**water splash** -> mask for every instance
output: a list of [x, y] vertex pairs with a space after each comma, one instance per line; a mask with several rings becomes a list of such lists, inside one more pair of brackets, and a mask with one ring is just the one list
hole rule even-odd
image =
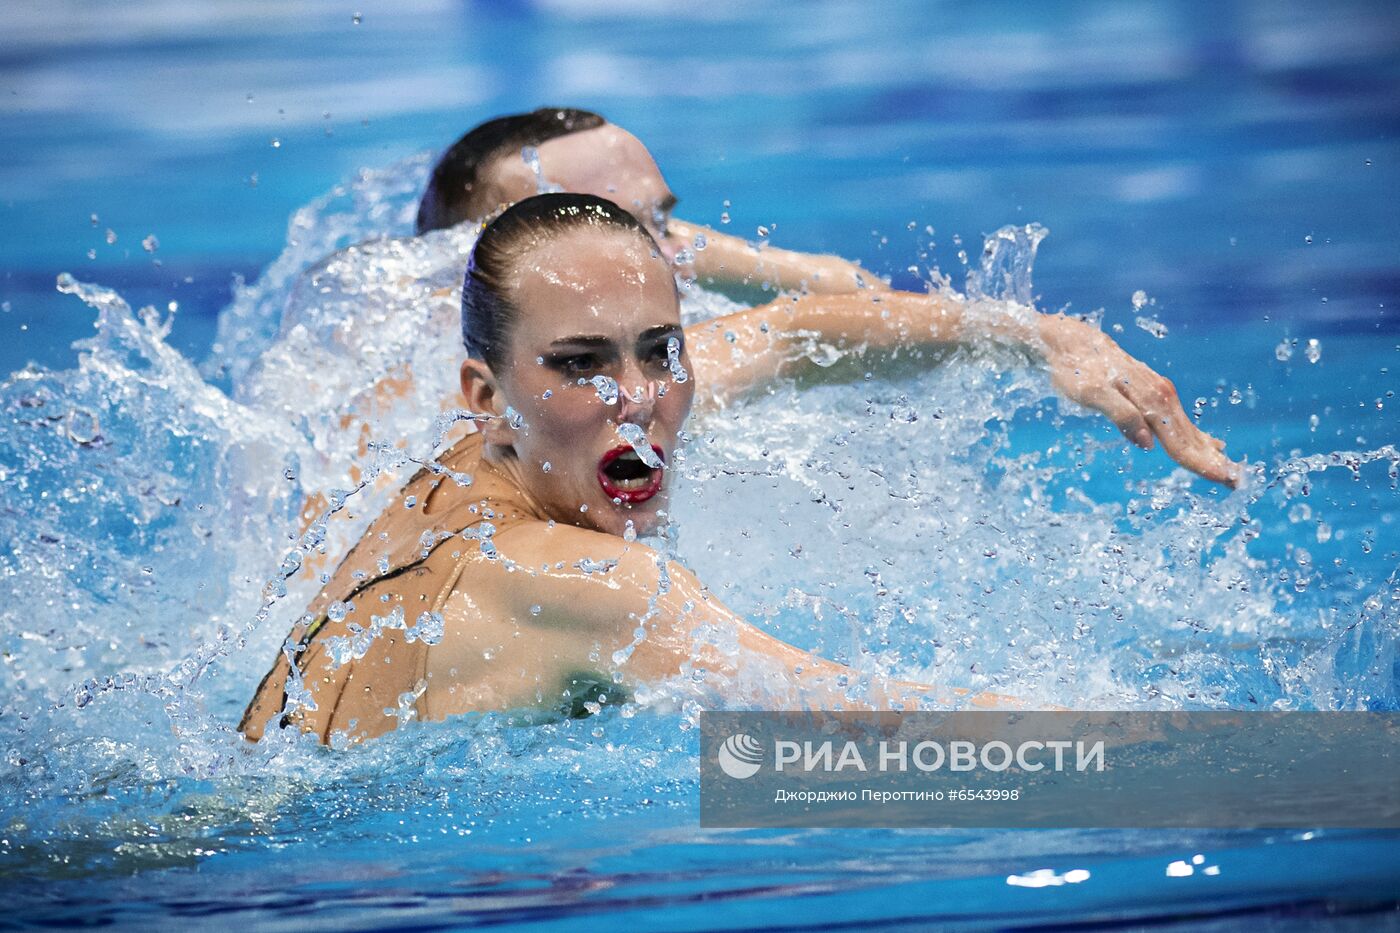
[[526, 146], [521, 149], [521, 158], [535, 179], [536, 193], [541, 194], [559, 192], [564, 190], [560, 185], [551, 182], [546, 178], [542, 170], [540, 157], [537, 147]]
[[588, 380], [594, 387], [598, 398], [606, 405], [616, 405], [620, 397], [620, 391], [617, 381], [605, 375], [597, 375]]
[[[443, 789], [515, 827], [531, 813], [509, 790], [576, 779], [575, 767], [644, 813], [654, 774], [673, 791], [694, 781], [694, 752], [684, 728], [702, 705], [723, 701], [726, 686], [687, 670], [678, 684], [649, 684], [637, 698], [676, 714], [635, 715], [636, 705], [586, 724], [519, 730], [497, 717], [421, 726], [342, 756], [325, 756], [288, 732], [249, 749], [231, 726], [326, 570], [411, 471], [425, 467], [465, 487], [472, 482], [430, 459], [477, 419], [456, 398], [458, 288], [471, 231], [443, 231], [415, 240], [382, 238], [406, 231], [427, 161], [421, 159], [359, 178], [294, 215], [285, 253], [224, 312], [216, 354], [201, 372], [167, 345], [168, 316], [130, 308], [113, 292], [64, 278], [58, 286], [94, 309], [98, 327], [71, 371], [21, 370], [0, 387], [0, 583], [5, 601], [1, 776], [24, 804], [23, 830], [9, 826], [0, 865], [94, 865], [96, 858], [67, 839], [104, 839], [125, 868], [183, 851], [237, 847], [249, 833], [352, 834], [395, 805], [414, 813]], [[1256, 471], [1244, 490], [1215, 496], [1176, 472], [1165, 478], [1058, 407], [1044, 377], [998, 349], [958, 352], [940, 369], [777, 391], [696, 420], [670, 506], [683, 533], [667, 542], [702, 579], [725, 581], [724, 600], [774, 634], [852, 664], [860, 677], [882, 673], [1099, 708], [1259, 706], [1392, 709], [1399, 580], [1356, 567], [1356, 582], [1322, 592], [1337, 547], [1385, 548], [1386, 525], [1363, 534], [1324, 514], [1331, 483], [1383, 499], [1400, 472], [1395, 447], [1290, 455]], [[968, 292], [986, 300], [1029, 303], [1034, 252], [1045, 232], [1032, 224], [990, 237]], [[442, 638], [442, 618], [390, 616], [378, 623], [429, 642]], [[728, 300], [691, 287], [682, 310], [688, 322], [734, 308]], [[618, 433], [650, 465], [660, 465], [639, 426]], [[467, 546], [507, 558], [484, 528]], [[616, 562], [580, 561], [579, 572], [607, 576]], [[169, 837], [157, 856], [145, 848], [154, 825]], [[329, 251], [366, 236], [382, 237], [328, 257]], [[116, 805], [133, 808], [129, 825], [112, 820]], [[1293, 506], [1306, 502], [1307, 519], [1289, 521]]]
[[967, 272], [966, 291], [969, 298], [1011, 302], [1027, 306], [1033, 306], [1032, 275], [1037, 249], [1050, 230], [1037, 223], [1020, 226], [1010, 225], [1002, 227], [985, 239], [978, 267]]
[[635, 423], [624, 422], [617, 425], [616, 431], [619, 437], [633, 449], [646, 466], [655, 469], [664, 468], [664, 463], [655, 452], [643, 428]]

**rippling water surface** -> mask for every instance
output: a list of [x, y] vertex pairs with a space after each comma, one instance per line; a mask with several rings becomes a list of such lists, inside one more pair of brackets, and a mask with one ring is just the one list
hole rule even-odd
[[[763, 223], [779, 246], [842, 252], [907, 286], [944, 274], [954, 285], [1094, 314], [1114, 337], [1174, 379], [1201, 423], [1251, 462], [1249, 483], [1233, 494], [1187, 478], [1160, 455], [1127, 452], [1106, 425], [1056, 402], [1044, 375], [988, 354], [957, 354], [933, 368], [903, 362], [877, 374], [823, 354], [830, 380], [772, 392], [694, 422], [674, 508], [681, 556], [737, 610], [779, 636], [862, 668], [1084, 708], [1395, 708], [1400, 700], [1396, 378], [1400, 60], [1394, 12], [1382, 4], [1070, 4], [1057, 12], [823, 4], [797, 18], [785, 7], [419, 3], [389, 9], [241, 4], [17, 7], [0, 60], [4, 239], [0, 456], [0, 736], [0, 870], [18, 921], [185, 919], [270, 925], [574, 924], [597, 911], [622, 911], [639, 927], [1111, 923], [1302, 926], [1327, 915], [1361, 929], [1394, 922], [1400, 861], [1394, 833], [699, 831], [694, 687], [593, 718], [525, 729], [486, 716], [410, 727], [369, 746], [335, 753], [284, 737], [248, 749], [231, 726], [316, 581], [300, 563], [300, 504], [316, 495], [331, 509], [326, 550], [341, 548], [431, 447], [457, 366], [454, 294], [467, 232], [404, 240], [431, 151], [483, 116], [553, 101], [594, 106], [650, 143], [690, 219], [750, 234]], [[997, 236], [983, 275], [983, 235], [1035, 222], [1052, 231], [1039, 249]], [[415, 388], [393, 405], [370, 403], [376, 379], [409, 373]], [[1168, 877], [1167, 864], [1199, 853], [1219, 874]], [[1037, 887], [1039, 869], [1088, 871], [1084, 882]], [[696, 318], [731, 306], [700, 292], [685, 303]]]

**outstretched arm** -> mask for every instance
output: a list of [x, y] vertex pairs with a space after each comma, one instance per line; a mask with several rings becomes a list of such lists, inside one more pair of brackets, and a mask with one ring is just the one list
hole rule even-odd
[[814, 339], [854, 353], [902, 347], [1001, 344], [1025, 350], [1046, 364], [1056, 389], [1071, 400], [1102, 412], [1135, 444], [1149, 450], [1157, 440], [1173, 460], [1205, 478], [1233, 486], [1239, 479], [1238, 467], [1223, 454], [1223, 443], [1199, 430], [1185, 414], [1171, 382], [1131, 356], [1097, 328], [1064, 315], [1048, 315], [1006, 302], [970, 302], [956, 295], [888, 291], [872, 294], [791, 297], [693, 326], [686, 331], [690, 360], [717, 405], [763, 382], [811, 365], [809, 349]]
[[[777, 291], [801, 291], [813, 294], [844, 294], [865, 291], [884, 291], [889, 288], [884, 281], [851, 262], [835, 256], [803, 253], [766, 246], [760, 248], [740, 238], [673, 218], [668, 225], [668, 237], [694, 254], [693, 273], [702, 284], [724, 283], [748, 286], [768, 285]], [[697, 237], [703, 237], [704, 249], [697, 248]]]
[[[770, 636], [735, 614], [704, 587], [691, 572], [643, 544], [569, 526], [559, 525], [524, 536], [502, 535], [496, 542], [503, 558], [515, 553], [514, 611], [536, 624], [595, 638], [603, 650], [599, 658], [633, 685], [701, 672], [704, 680], [745, 704], [847, 710], [913, 708], [923, 704], [945, 708], [962, 704], [990, 708], [1021, 708], [1017, 700], [992, 694], [976, 694], [865, 674], [812, 654]], [[544, 566], [552, 570], [531, 571], [524, 568]]]

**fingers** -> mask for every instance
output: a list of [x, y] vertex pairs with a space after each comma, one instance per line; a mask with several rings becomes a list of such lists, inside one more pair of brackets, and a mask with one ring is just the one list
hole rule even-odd
[[1047, 345], [1047, 358], [1055, 387], [1069, 398], [1102, 411], [1137, 446], [1150, 450], [1154, 437], [1161, 441], [1163, 450], [1180, 465], [1209, 480], [1236, 487], [1241, 480], [1240, 467], [1224, 456], [1224, 443], [1199, 430], [1185, 413], [1172, 383], [1126, 353], [1106, 335], [1082, 325], [1071, 326], [1067, 319], [1050, 318], [1043, 320], [1042, 333]]
[[1200, 430], [1187, 416], [1181, 405], [1175, 389], [1171, 382], [1139, 364], [1136, 377], [1116, 380], [1115, 384], [1123, 398], [1138, 410], [1157, 438], [1161, 441], [1163, 449], [1175, 462], [1209, 480], [1232, 486], [1238, 485], [1239, 468], [1223, 454], [1224, 443]]
[[1130, 400], [1121, 393], [1110, 391], [1095, 392], [1088, 401], [1105, 414], [1118, 428], [1128, 440], [1144, 450], [1150, 450], [1153, 445], [1154, 433], [1143, 411]]

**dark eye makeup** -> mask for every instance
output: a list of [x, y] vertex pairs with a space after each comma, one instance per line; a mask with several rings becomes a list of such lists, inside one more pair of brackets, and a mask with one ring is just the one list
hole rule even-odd
[[545, 365], [568, 376], [576, 376], [595, 371], [602, 367], [605, 359], [598, 352], [564, 353], [547, 354], [544, 358]]
[[[605, 370], [617, 363], [621, 355], [612, 341], [606, 338], [589, 336], [564, 339], [556, 342], [557, 347], [538, 358], [543, 365], [567, 377], [576, 378]], [[635, 349], [637, 359], [648, 364], [665, 363], [669, 360], [671, 342], [675, 341], [679, 352], [684, 352], [684, 337], [682, 329], [675, 325], [661, 325], [647, 329], [639, 336]]]

